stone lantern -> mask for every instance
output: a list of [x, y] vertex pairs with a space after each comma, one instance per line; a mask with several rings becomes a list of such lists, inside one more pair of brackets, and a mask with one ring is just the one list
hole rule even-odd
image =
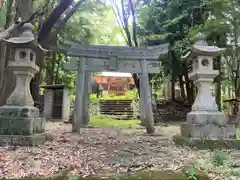
[[45, 138], [45, 119], [39, 117], [39, 110], [33, 106], [34, 102], [31, 95], [30, 88], [30, 81], [39, 70], [39, 67], [35, 63], [36, 57], [36, 53], [43, 53], [42, 48], [38, 45], [33, 33], [33, 25], [29, 23], [25, 23], [19, 30], [16, 36], [5, 41], [8, 48], [12, 48], [14, 51], [14, 59], [9, 61], [8, 67], [12, 69], [13, 74], [16, 76], [16, 85], [14, 90], [7, 100], [6, 105], [0, 107], [0, 144], [4, 144], [8, 143], [16, 145], [35, 145], [44, 142]]
[[193, 45], [191, 50], [184, 58], [188, 61], [192, 62], [192, 70], [189, 74], [189, 78], [195, 82], [193, 83], [197, 86], [198, 92], [195, 101], [192, 107], [192, 111], [187, 114], [187, 122], [182, 124], [181, 125], [181, 136], [188, 138], [213, 139], [234, 139], [236, 130], [234, 125], [228, 125], [228, 118], [222, 112], [218, 111], [218, 108], [215, 99], [212, 95], [211, 88], [213, 80], [218, 74], [218, 71], [213, 69], [213, 58], [221, 54], [225, 49], [222, 49], [215, 46], [209, 46], [206, 42], [204, 34], [199, 34], [196, 38], [196, 43]]

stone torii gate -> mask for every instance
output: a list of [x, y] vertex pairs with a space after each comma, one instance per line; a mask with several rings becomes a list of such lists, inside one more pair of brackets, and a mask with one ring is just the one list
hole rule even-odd
[[89, 101], [89, 94], [88, 89], [89, 85], [89, 72], [111, 71], [117, 72], [140, 73], [140, 116], [142, 121], [146, 127], [148, 133], [154, 133], [154, 122], [152, 108], [152, 103], [150, 91], [150, 87], [148, 81], [149, 80], [148, 73], [159, 73], [161, 65], [159, 59], [160, 56], [164, 56], [168, 54], [168, 44], [158, 45], [160, 46], [144, 47], [137, 48], [133, 47], [116, 46], [96, 45], [88, 45], [72, 42], [63, 48], [67, 55], [73, 57], [77, 57], [72, 62], [65, 64], [65, 68], [73, 71], [77, 71], [76, 88], [77, 88], [76, 95], [73, 124], [73, 132], [79, 132], [80, 128], [86, 126], [89, 119], [88, 111]]

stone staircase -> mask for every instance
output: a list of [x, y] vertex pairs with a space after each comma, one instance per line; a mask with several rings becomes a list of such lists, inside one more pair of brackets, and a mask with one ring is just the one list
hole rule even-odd
[[111, 115], [119, 117], [121, 119], [132, 119], [133, 117], [133, 109], [131, 103], [132, 105], [132, 100], [101, 100], [100, 103], [100, 113], [106, 115]]

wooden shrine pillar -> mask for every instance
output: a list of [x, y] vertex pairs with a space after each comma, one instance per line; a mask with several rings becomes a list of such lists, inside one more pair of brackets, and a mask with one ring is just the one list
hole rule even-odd
[[[143, 107], [145, 112], [144, 111], [145, 116], [143, 117], [144, 121], [144, 126], [145, 124], [148, 133], [153, 133], [154, 131], [154, 121], [152, 107], [152, 103], [150, 89], [148, 73], [148, 65], [146, 59], [142, 59], [140, 62], [141, 67], [140, 86], [141, 84], [140, 89], [140, 104], [142, 109], [140, 110], [142, 111]], [[142, 118], [141, 119], [142, 121]]]
[[84, 125], [84, 119], [83, 121], [84, 113], [84, 108], [83, 110], [84, 102], [84, 93], [85, 87], [84, 89], [85, 81], [85, 58], [79, 58], [77, 73], [76, 84], [76, 95], [74, 112], [74, 116], [72, 126], [72, 131], [75, 132], [79, 132], [81, 127]]

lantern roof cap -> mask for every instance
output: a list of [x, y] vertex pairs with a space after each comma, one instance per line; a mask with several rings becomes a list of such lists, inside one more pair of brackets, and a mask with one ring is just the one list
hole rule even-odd
[[8, 39], [4, 39], [2, 40], [11, 46], [24, 45], [25, 45], [30, 48], [34, 50], [46, 52], [47, 50], [43, 48], [38, 44], [37, 39], [33, 33], [34, 27], [31, 23], [25, 23], [19, 28], [17, 33], [12, 38]]
[[25, 24], [21, 26], [18, 30], [18, 33], [15, 34], [15, 36], [9, 39], [4, 39], [5, 42], [12, 44], [22, 44], [29, 43], [33, 42], [36, 38], [34, 36], [33, 32], [34, 26], [30, 23], [25, 23]]
[[191, 60], [193, 57], [198, 56], [212, 56], [213, 58], [219, 55], [226, 50], [224, 49], [226, 48], [220, 48], [216, 46], [209, 46], [206, 41], [206, 36], [204, 34], [200, 33], [195, 37], [196, 41], [194, 45], [193, 44], [191, 48], [182, 58], [186, 60]]

